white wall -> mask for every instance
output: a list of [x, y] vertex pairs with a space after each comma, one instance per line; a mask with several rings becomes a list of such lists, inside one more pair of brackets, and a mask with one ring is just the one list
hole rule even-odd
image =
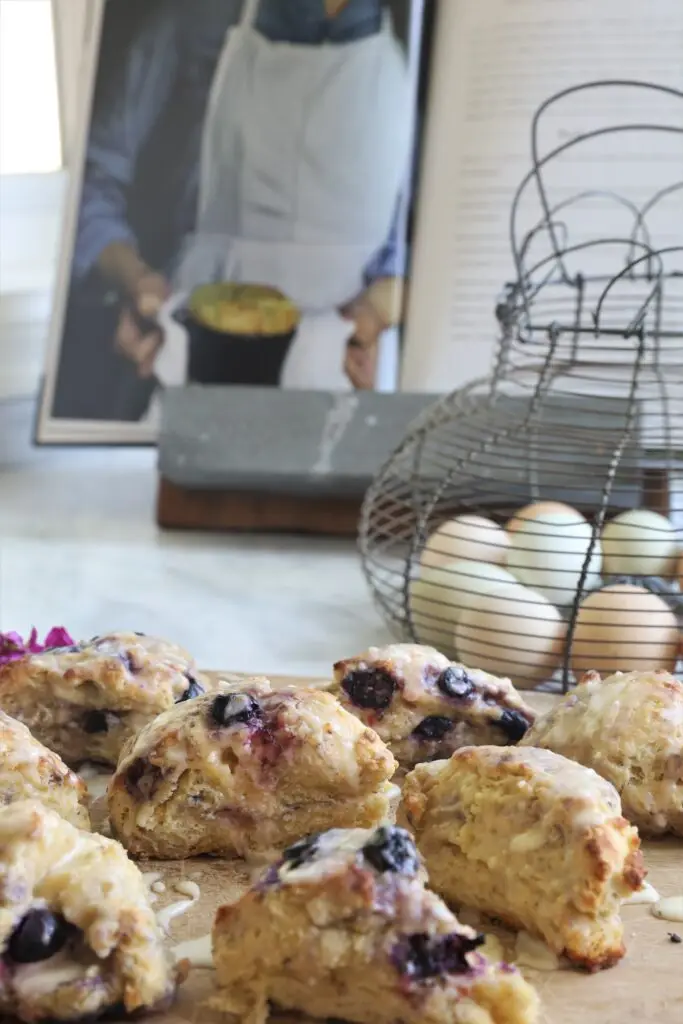
[[[49, 173], [17, 173], [0, 175], [0, 399], [34, 394], [39, 384], [48, 329], [67, 193], [68, 174], [64, 169]], [[59, 98], [58, 126], [61, 130], [61, 161], [66, 167], [73, 166], [77, 144], [80, 113], [88, 90], [83, 88], [85, 43], [92, 29], [98, 5], [96, 0], [51, 0], [57, 75], [52, 84], [55, 102]], [[21, 150], [5, 135], [5, 148], [13, 162], [13, 169], [24, 172], [54, 157], [54, 138], [50, 140], [50, 151]], [[3, 82], [6, 103], [17, 109], [14, 97], [21, 94], [21, 83]], [[14, 13], [13, 5], [20, 4], [26, 10], [26, 0], [3, 0], [2, 9]], [[39, 34], [38, 50], [44, 50], [43, 25]], [[54, 118], [55, 110], [49, 111], [49, 101], [46, 116]], [[44, 81], [41, 88], [49, 90], [49, 83]], [[9, 85], [14, 96], [8, 97]]]

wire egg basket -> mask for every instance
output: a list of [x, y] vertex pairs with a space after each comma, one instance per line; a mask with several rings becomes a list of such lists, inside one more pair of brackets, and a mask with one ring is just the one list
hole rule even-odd
[[[556, 94], [538, 108], [531, 125], [531, 168], [513, 196], [509, 232], [515, 275], [495, 307], [499, 338], [491, 374], [449, 394], [424, 413], [379, 472], [366, 496], [361, 517], [360, 546], [364, 570], [378, 606], [398, 638], [431, 644], [466, 664], [509, 677], [520, 687], [553, 686], [566, 689], [587, 671], [676, 669], [683, 605], [683, 505], [678, 501], [683, 481], [683, 179], [683, 92], [661, 85], [623, 80], [585, 83]], [[589, 131], [576, 130], [583, 112], [603, 109], [611, 119]], [[642, 153], [659, 174], [655, 189], [642, 183]], [[551, 144], [543, 149], [544, 128], [549, 121]], [[567, 180], [587, 185], [566, 189]]]

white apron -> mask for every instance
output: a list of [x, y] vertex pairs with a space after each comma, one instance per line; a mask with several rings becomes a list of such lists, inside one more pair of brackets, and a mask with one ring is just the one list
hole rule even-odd
[[[336, 311], [363, 289], [363, 269], [387, 238], [408, 165], [411, 134], [410, 93], [406, 62], [388, 16], [377, 35], [347, 44], [305, 45], [269, 42], [252, 28], [259, 0], [247, 0], [240, 25], [229, 31], [215, 75], [203, 133], [197, 230], [186, 245], [174, 280], [174, 297], [160, 319], [167, 335], [154, 369], [163, 384], [184, 383], [187, 371], [187, 334], [168, 315], [200, 284], [224, 280], [270, 284], [283, 290], [304, 313], [281, 375], [281, 387], [344, 390], [351, 386], [342, 369], [347, 341], [354, 326]], [[395, 346], [397, 332], [386, 332]]]

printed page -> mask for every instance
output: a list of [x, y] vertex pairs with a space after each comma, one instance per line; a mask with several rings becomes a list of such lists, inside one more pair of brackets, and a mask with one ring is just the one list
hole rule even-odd
[[[638, 79], [683, 90], [683, 3], [679, 0], [446, 0], [440, 4], [410, 296], [403, 371], [403, 389], [444, 392], [490, 372], [498, 334], [493, 310], [506, 282], [515, 277], [510, 238], [510, 210], [516, 187], [531, 169], [531, 121], [537, 106], [559, 90], [598, 79]], [[602, 237], [629, 238], [634, 224], [634, 207], [641, 208], [655, 192], [683, 179], [683, 135], [647, 132], [622, 132], [595, 139], [549, 163], [542, 173], [551, 207], [584, 190], [614, 190], [627, 202], [596, 195], [562, 211], [568, 245]], [[541, 121], [539, 151], [543, 155], [580, 133], [615, 124], [635, 122], [683, 125], [683, 100], [659, 93], [610, 88], [575, 94], [552, 106]], [[654, 246], [683, 245], [683, 189], [667, 195], [647, 217]], [[626, 245], [598, 246], [569, 259], [568, 271], [611, 276], [627, 263]], [[520, 205], [516, 231], [518, 245], [543, 214], [534, 182]], [[547, 237], [537, 238], [526, 265], [550, 251]], [[615, 322], [630, 315], [627, 301], [616, 311]], [[674, 310], [681, 321], [683, 294], [679, 292]]]

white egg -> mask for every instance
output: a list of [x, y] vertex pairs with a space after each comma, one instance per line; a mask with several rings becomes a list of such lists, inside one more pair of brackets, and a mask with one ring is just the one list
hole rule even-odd
[[676, 529], [670, 521], [659, 513], [644, 509], [635, 509], [621, 513], [605, 525], [602, 535], [605, 574], [614, 575], [638, 575], [672, 577], [675, 573], [679, 549]]
[[679, 636], [676, 616], [663, 599], [642, 587], [626, 584], [614, 584], [587, 596], [580, 607], [575, 628], [571, 656], [571, 667], [577, 677], [590, 670], [595, 670], [604, 676], [619, 671], [647, 671], [661, 668], [673, 670], [677, 659]]
[[437, 568], [424, 568], [420, 578], [411, 582], [409, 591], [412, 620], [419, 640], [450, 653], [454, 647], [454, 628], [463, 609], [480, 606], [483, 596], [502, 585], [514, 583], [515, 579], [504, 567], [490, 563], [458, 560]]
[[497, 564], [504, 564], [509, 543], [508, 537], [505, 531], [493, 521], [482, 516], [471, 514], [466, 514], [447, 521], [430, 535], [420, 558], [421, 567], [438, 567], [459, 559], [466, 559]]
[[509, 676], [519, 687], [531, 687], [550, 678], [558, 667], [563, 655], [566, 632], [566, 625], [557, 609], [541, 594], [515, 583], [498, 588], [488, 594], [483, 606], [463, 610], [455, 629], [455, 640], [459, 658], [464, 662], [498, 675]]
[[[560, 503], [544, 502], [521, 509], [506, 526], [511, 541], [507, 564], [509, 569], [520, 582], [538, 591], [555, 605], [569, 605], [574, 599], [592, 536], [592, 527], [578, 511]], [[599, 538], [596, 538], [591, 555], [588, 573], [584, 584], [586, 588], [594, 587], [598, 582], [602, 564], [602, 553]]]

